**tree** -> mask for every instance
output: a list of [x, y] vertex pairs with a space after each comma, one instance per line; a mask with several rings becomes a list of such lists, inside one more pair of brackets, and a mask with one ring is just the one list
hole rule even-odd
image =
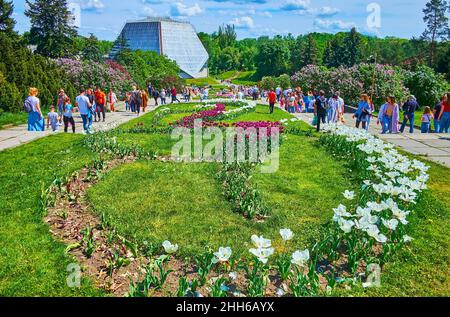
[[218, 43], [221, 49], [223, 49], [227, 47], [234, 46], [237, 36], [234, 25], [227, 25], [225, 26], [220, 26], [219, 29], [217, 37]]
[[103, 57], [98, 39], [91, 33], [89, 37], [86, 40], [84, 45], [85, 45], [82, 51], [82, 55], [84, 59], [98, 62], [102, 61]]
[[344, 45], [344, 40], [346, 35], [342, 34], [336, 34], [332, 39], [328, 40], [324, 50], [323, 61], [323, 65], [330, 67], [337, 67], [345, 65], [349, 62], [347, 56], [348, 54], [347, 49]]
[[0, 0], [0, 32], [3, 32], [10, 35], [14, 33], [14, 27], [16, 22], [12, 17], [12, 12], [13, 14], [14, 7], [13, 3], [8, 1], [2, 0]]
[[422, 38], [430, 42], [429, 51], [429, 66], [433, 68], [436, 52], [436, 42], [439, 40], [445, 40], [449, 39], [450, 35], [450, 29], [448, 23], [448, 18], [446, 15], [447, 10], [450, 10], [449, 5], [446, 0], [432, 0], [427, 3], [425, 8], [423, 11], [424, 15], [423, 19], [427, 26], [426, 29], [422, 35]]
[[317, 45], [316, 41], [312, 35], [313, 34], [309, 34], [307, 38], [307, 41], [303, 44], [301, 52], [301, 56], [302, 56], [301, 62], [302, 66], [311, 65], [318, 65], [319, 63], [319, 54]]
[[73, 17], [68, 9], [67, 0], [36, 0], [33, 2], [26, 0], [29, 9], [25, 11], [25, 15], [30, 18], [31, 25], [30, 36], [31, 44], [37, 45], [36, 51], [42, 55], [53, 58], [64, 57], [70, 56], [73, 52], [73, 39], [77, 34], [76, 27], [73, 26]]
[[348, 35], [344, 38], [343, 45], [343, 50], [342, 63], [346, 66], [350, 67], [360, 62], [361, 58], [361, 35], [357, 32], [356, 28], [353, 27]]
[[256, 63], [258, 70], [260, 76], [278, 76], [286, 72], [288, 67], [288, 63], [290, 59], [290, 53], [288, 47], [282, 39], [276, 38], [272, 40], [263, 40], [259, 47], [259, 51], [256, 57]]

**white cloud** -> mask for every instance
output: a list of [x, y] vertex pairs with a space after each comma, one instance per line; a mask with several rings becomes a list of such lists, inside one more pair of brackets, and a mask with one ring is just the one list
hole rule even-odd
[[181, 2], [177, 2], [171, 6], [171, 15], [174, 16], [180, 16], [191, 17], [196, 16], [202, 13], [203, 13], [203, 9], [200, 7], [198, 3], [196, 3], [192, 6], [190, 6], [190, 7], [185, 4]]
[[158, 14], [156, 12], [152, 7], [148, 6], [144, 6], [142, 9], [142, 15], [146, 16], [147, 17], [156, 17]]
[[253, 29], [255, 26], [254, 20], [251, 17], [247, 16], [243, 16], [245, 17], [240, 17], [236, 18], [229, 22], [230, 24], [234, 24], [236, 28], [245, 29]]
[[316, 29], [323, 30], [335, 31], [337, 32], [342, 31], [346, 31], [354, 27], [356, 27], [356, 24], [352, 22], [347, 22], [340, 20], [331, 20], [319, 19], [315, 19], [314, 22], [314, 26]]
[[290, 11], [306, 10], [309, 8], [310, 4], [310, 0], [288, 0], [281, 6], [281, 10]]
[[105, 6], [101, 0], [80, 0], [78, 1], [80, 5], [82, 10], [91, 11], [101, 11]]
[[317, 10], [317, 16], [320, 17], [324, 18], [327, 17], [331, 17], [335, 15], [340, 12], [340, 10], [336, 8], [326, 6], [318, 9]]

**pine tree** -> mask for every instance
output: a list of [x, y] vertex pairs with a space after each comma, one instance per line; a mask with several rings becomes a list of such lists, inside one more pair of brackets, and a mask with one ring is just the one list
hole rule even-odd
[[89, 37], [85, 40], [85, 45], [82, 51], [82, 56], [84, 59], [93, 61], [98, 62], [102, 61], [103, 58], [98, 39], [91, 33]]
[[73, 39], [77, 34], [76, 27], [72, 26], [73, 17], [68, 9], [67, 0], [36, 0], [33, 2], [26, 0], [29, 8], [24, 14], [30, 18], [31, 25], [30, 36], [31, 44], [37, 45], [36, 52], [48, 57], [56, 58], [70, 55], [73, 50]]
[[433, 67], [436, 54], [437, 40], [448, 40], [450, 37], [450, 29], [448, 23], [448, 18], [445, 12], [450, 11], [450, 7], [446, 0], [430, 0], [426, 5], [425, 9], [423, 10], [424, 16], [424, 22], [426, 23], [427, 27], [423, 34], [422, 33], [422, 38], [430, 42], [429, 49], [429, 66]]
[[16, 21], [12, 18], [12, 14], [14, 9], [14, 7], [13, 3], [8, 1], [2, 0], [0, 0], [0, 32], [3, 32], [11, 36], [14, 32], [14, 28]]
[[328, 67], [338, 67], [342, 65], [343, 63], [342, 58], [345, 54], [344, 49], [340, 40], [337, 36], [334, 36], [331, 40], [327, 42], [323, 58], [323, 64]]
[[350, 67], [360, 62], [361, 58], [361, 35], [357, 32], [356, 28], [352, 28], [349, 34], [345, 38], [343, 42], [343, 47], [344, 53], [342, 57], [342, 63], [346, 66]]
[[302, 62], [303, 66], [310, 65], [318, 65], [319, 63], [319, 53], [316, 40], [315, 39], [313, 35], [309, 34], [307, 38], [307, 40], [304, 44], [302, 50]]

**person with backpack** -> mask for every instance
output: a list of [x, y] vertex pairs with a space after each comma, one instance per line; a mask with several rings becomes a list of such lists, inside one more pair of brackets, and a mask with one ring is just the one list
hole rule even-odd
[[322, 89], [316, 98], [315, 97], [314, 104], [314, 112], [317, 118], [317, 132], [320, 132], [320, 127], [321, 123], [324, 124], [326, 123], [326, 119], [327, 111], [326, 107], [327, 101], [325, 97], [325, 93]]
[[142, 95], [140, 90], [135, 86], [133, 86], [133, 90], [131, 94], [131, 102], [132, 112], [135, 112], [138, 116], [140, 113], [140, 109], [142, 105]]
[[419, 109], [419, 105], [416, 100], [416, 98], [412, 95], [408, 97], [408, 101], [404, 104], [402, 108], [404, 112], [404, 117], [403, 122], [400, 129], [400, 132], [403, 133], [408, 122], [409, 120], [410, 127], [409, 131], [411, 134], [414, 133], [414, 113]]
[[29, 96], [25, 99], [24, 104], [24, 109], [28, 114], [28, 131], [45, 131], [45, 122], [44, 118], [42, 114], [40, 102], [39, 98], [37, 96], [39, 92], [37, 88], [31, 87], [29, 90]]
[[154, 89], [153, 93], [153, 97], [155, 101], [155, 106], [156, 108], [159, 104], [158, 103], [159, 95], [160, 95], [158, 90], [156, 89]]
[[100, 121], [100, 113], [101, 113], [103, 118], [103, 122], [105, 122], [106, 116], [106, 111], [105, 107], [106, 101], [106, 96], [104, 92], [102, 92], [100, 88], [97, 88], [95, 94], [96, 109], [97, 111], [98, 121]]

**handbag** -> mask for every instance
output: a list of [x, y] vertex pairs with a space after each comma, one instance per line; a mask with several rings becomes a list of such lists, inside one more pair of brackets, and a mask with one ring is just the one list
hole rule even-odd
[[318, 121], [318, 117], [316, 115], [313, 117], [312, 124], [313, 126], [317, 126]]

